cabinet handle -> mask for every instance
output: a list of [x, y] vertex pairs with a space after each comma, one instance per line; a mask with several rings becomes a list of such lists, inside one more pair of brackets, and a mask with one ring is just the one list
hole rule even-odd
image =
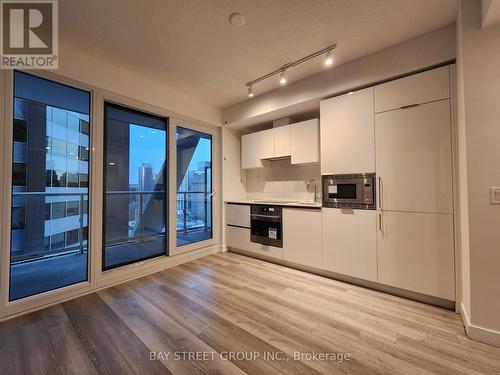
[[378, 206], [381, 210], [382, 208], [382, 181], [381, 177], [378, 177]]
[[382, 216], [381, 212], [380, 214], [379, 212], [379, 231], [383, 232]]

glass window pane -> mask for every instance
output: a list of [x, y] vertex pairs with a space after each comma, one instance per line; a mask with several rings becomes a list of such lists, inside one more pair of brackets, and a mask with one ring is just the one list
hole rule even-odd
[[12, 230], [21, 230], [25, 229], [25, 207], [21, 206], [22, 207], [13, 207], [12, 210]]
[[51, 236], [51, 244], [52, 250], [55, 250], [64, 248], [65, 243], [65, 233], [59, 233]]
[[79, 159], [83, 161], [89, 161], [89, 148], [84, 146], [79, 146]]
[[78, 229], [74, 229], [67, 232], [66, 233], [66, 246], [70, 247], [74, 246], [78, 244]]
[[55, 156], [59, 156], [61, 157], [66, 158], [66, 147], [67, 143], [65, 141], [54, 138], [53, 138], [51, 143], [52, 145], [52, 155]]
[[74, 172], [68, 172], [67, 175], [67, 186], [73, 188], [78, 188], [79, 186], [79, 179], [78, 181], [79, 176], [78, 173]]
[[[78, 234], [86, 229], [87, 221], [80, 222], [77, 215], [80, 198], [88, 205], [88, 189], [79, 187], [78, 172], [88, 174], [88, 163], [78, 166], [79, 147], [89, 145], [87, 136], [86, 144], [79, 144], [79, 125], [82, 120], [89, 125], [90, 115], [90, 94], [91, 93], [17, 71], [14, 74], [14, 116], [13, 129], [15, 146], [14, 150], [12, 204], [12, 228], [9, 301], [15, 300], [87, 280], [87, 255], [86, 240], [84, 244], [85, 248], [80, 248]], [[76, 173], [68, 169], [69, 162], [76, 163], [78, 169]], [[76, 133], [76, 136], [70, 136], [69, 132]]]
[[176, 203], [177, 219], [176, 225], [177, 233], [177, 246], [182, 246], [191, 243], [207, 240], [212, 238], [212, 155], [212, 140], [211, 135], [184, 128], [178, 127], [176, 136], [177, 140], [177, 199]]
[[81, 173], [79, 175], [79, 184], [80, 188], [88, 188], [89, 184], [88, 175], [89, 174]]
[[105, 188], [105, 241], [103, 269], [109, 269], [134, 262], [167, 254], [167, 201], [167, 130], [168, 124], [166, 119], [110, 104], [105, 105]]
[[71, 143], [68, 142], [67, 145], [67, 154], [68, 152], [67, 158], [70, 159], [78, 159], [79, 147], [78, 145]]
[[52, 187], [66, 187], [66, 176], [67, 172], [65, 171], [60, 171], [55, 171], [53, 172], [52, 181]]
[[77, 201], [71, 201], [66, 203], [66, 216], [74, 216], [79, 214], [79, 202]]
[[14, 119], [14, 125], [13, 134], [14, 142], [20, 142], [25, 143], [26, 141], [26, 121], [24, 120], [18, 119]]
[[49, 203], [45, 203], [45, 220], [50, 220], [51, 218], [51, 204]]
[[13, 175], [12, 182], [13, 186], [26, 186], [26, 164], [24, 163], [18, 163], [14, 162], [13, 165]]
[[90, 130], [89, 123], [86, 121], [82, 119], [80, 119], [80, 132], [83, 134], [88, 135], [90, 134]]

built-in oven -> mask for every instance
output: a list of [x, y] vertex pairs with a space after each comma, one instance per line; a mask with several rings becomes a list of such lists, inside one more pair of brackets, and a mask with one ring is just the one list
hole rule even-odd
[[376, 209], [375, 194], [375, 173], [363, 173], [361, 174], [348, 174], [326, 175], [322, 175], [323, 197], [323, 207], [343, 208], [372, 209]]
[[282, 217], [282, 208], [278, 206], [256, 205], [251, 205], [251, 242], [253, 242], [283, 248]]

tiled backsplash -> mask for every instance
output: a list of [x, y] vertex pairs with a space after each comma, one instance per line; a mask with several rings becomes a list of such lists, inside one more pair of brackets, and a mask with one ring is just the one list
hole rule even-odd
[[307, 188], [308, 183], [312, 179], [316, 180], [318, 184], [318, 194], [321, 194], [320, 177], [320, 164], [306, 165], [292, 165], [289, 159], [281, 159], [283, 160], [266, 161], [266, 168], [254, 169], [247, 170], [246, 183], [247, 199], [251, 200], [264, 199], [289, 199], [312, 202], [314, 198], [314, 184]]

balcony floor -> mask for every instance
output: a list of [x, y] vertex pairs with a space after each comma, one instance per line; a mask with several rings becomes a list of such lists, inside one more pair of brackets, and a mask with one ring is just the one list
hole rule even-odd
[[190, 233], [186, 234], [177, 234], [177, 246], [183, 246], [188, 244], [197, 242], [205, 240], [212, 238], [212, 234], [210, 230], [208, 231], [201, 230], [199, 231], [194, 231]]
[[70, 285], [87, 280], [87, 254], [71, 254], [67, 255], [57, 256], [13, 265], [11, 268], [10, 300], [14, 300], [51, 290]]
[[[70, 254], [12, 265], [11, 278], [11, 292], [10, 299], [14, 300], [70, 285], [87, 280], [87, 254]], [[143, 259], [161, 255], [157, 250], [163, 248], [163, 243], [164, 239], [154, 239], [143, 243], [133, 242], [123, 244], [119, 244], [107, 247], [107, 260], [109, 265], [117, 265], [132, 262], [135, 258]], [[177, 246], [181, 246], [195, 242], [203, 241], [212, 237], [211, 232], [203, 231], [198, 231], [183, 235], [177, 235]]]

